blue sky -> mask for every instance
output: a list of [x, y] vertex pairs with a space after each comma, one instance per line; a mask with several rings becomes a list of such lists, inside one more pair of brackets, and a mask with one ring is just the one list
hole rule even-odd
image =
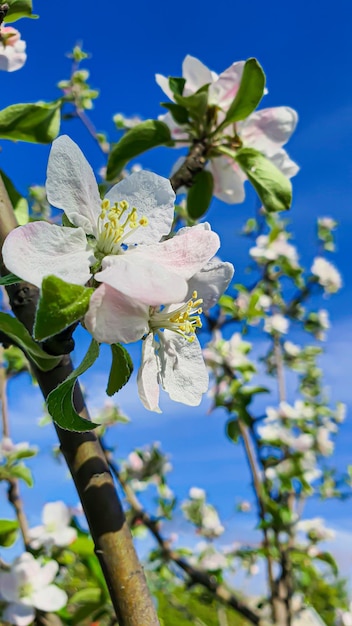
[[[350, 378], [351, 360], [348, 345], [352, 339], [350, 247], [351, 225], [352, 124], [350, 28], [352, 9], [349, 1], [310, 3], [300, 0], [294, 3], [270, 2], [230, 3], [226, 0], [170, 4], [158, 0], [98, 5], [91, 0], [71, 3], [69, 8], [59, 9], [57, 3], [34, 0], [34, 9], [41, 16], [38, 21], [22, 20], [18, 25], [27, 44], [28, 62], [21, 71], [10, 74], [1, 73], [1, 107], [18, 102], [55, 99], [59, 94], [55, 84], [69, 75], [71, 62], [64, 56], [79, 40], [92, 57], [85, 65], [91, 72], [91, 85], [100, 89], [101, 94], [91, 115], [98, 130], [107, 130], [112, 141], [116, 136], [111, 118], [117, 112], [154, 118], [162, 111], [159, 104], [164, 98], [154, 79], [154, 74], [180, 75], [183, 56], [191, 53], [219, 73], [234, 61], [256, 56], [266, 70], [269, 93], [264, 106], [290, 105], [298, 111], [300, 118], [298, 129], [288, 145], [289, 154], [302, 167], [294, 182], [294, 199], [291, 215], [295, 239], [303, 261], [309, 265], [314, 255], [314, 234], [317, 215], [327, 215], [339, 220], [337, 264], [343, 275], [345, 287], [337, 296], [322, 304], [330, 310], [333, 324], [323, 362], [326, 368], [326, 380], [334, 399], [345, 401], [352, 407]], [[218, 505], [228, 526], [226, 542], [244, 537], [244, 519], [234, 512], [236, 502], [245, 497], [250, 499], [248, 471], [241, 450], [224, 439], [224, 415], [220, 412], [207, 414], [209, 402], [206, 398], [200, 408], [194, 409], [164, 401], [161, 417], [144, 411], [135, 395], [135, 386], [132, 382], [121, 394], [118, 401], [133, 423], [115, 430], [111, 436], [121, 457], [135, 447], [157, 440], [171, 453], [174, 467], [171, 483], [182, 499], [191, 485], [208, 488], [211, 501]], [[61, 498], [74, 505], [76, 497], [63, 467], [50, 460], [50, 449], [56, 438], [50, 427], [34, 430], [33, 425], [41, 412], [41, 394], [32, 390], [23, 376], [20, 397], [18, 385], [10, 384], [10, 406], [13, 416], [13, 436], [15, 440], [28, 440], [41, 446], [40, 458], [32, 463], [36, 477], [35, 491], [24, 490], [31, 522], [38, 521], [37, 504]], [[0, 165], [24, 193], [28, 185], [44, 183], [49, 147], [3, 142], [1, 146]], [[252, 215], [253, 199], [250, 193], [245, 205], [225, 206], [215, 203], [209, 215], [210, 221], [222, 237], [221, 257], [234, 263], [240, 281], [246, 261], [246, 245], [236, 237], [244, 220]], [[315, 502], [307, 507], [307, 515], [325, 515], [328, 521], [342, 532], [351, 533], [351, 504], [325, 505]], [[104, 163], [101, 152], [77, 121], [63, 124], [62, 130], [79, 143], [97, 172]], [[90, 391], [88, 401], [97, 408], [104, 395], [105, 367], [102, 359], [94, 373], [86, 374], [85, 382]], [[147, 167], [167, 177], [177, 152], [157, 150], [140, 160]], [[351, 414], [342, 429], [335, 457], [340, 466], [349, 462], [352, 437]], [[83, 355], [86, 343], [76, 349], [77, 363]], [[261, 343], [255, 346], [256, 355], [265, 346]], [[236, 238], [234, 246], [228, 231]]]

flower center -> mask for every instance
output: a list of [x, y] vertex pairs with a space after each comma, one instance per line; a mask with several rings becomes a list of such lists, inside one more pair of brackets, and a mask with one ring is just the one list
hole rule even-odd
[[202, 312], [201, 304], [203, 303], [203, 299], [198, 299], [198, 295], [196, 291], [194, 291], [190, 300], [175, 310], [171, 311], [166, 311], [166, 308], [160, 310], [156, 310], [152, 312], [149, 323], [150, 329], [154, 332], [160, 329], [167, 329], [175, 332], [185, 337], [189, 342], [193, 342], [195, 338], [196, 329], [202, 327], [202, 323], [200, 319], [200, 315]]
[[102, 203], [102, 209], [98, 221], [97, 227], [98, 233], [96, 243], [96, 247], [95, 256], [100, 260], [107, 255], [119, 254], [121, 250], [121, 246], [125, 241], [137, 228], [147, 226], [149, 220], [143, 215], [138, 221], [137, 210], [135, 207], [129, 210], [129, 204], [125, 200], [115, 203], [112, 207], [109, 200], [105, 199]]
[[25, 583], [19, 587], [19, 594], [20, 598], [30, 597], [33, 592], [33, 587], [32, 583], [28, 582]]

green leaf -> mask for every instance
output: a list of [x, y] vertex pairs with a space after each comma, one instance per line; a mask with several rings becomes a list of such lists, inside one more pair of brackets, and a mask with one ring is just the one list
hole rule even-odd
[[25, 351], [28, 356], [38, 368], [44, 371], [48, 371], [54, 368], [60, 361], [60, 357], [54, 357], [46, 353], [42, 349], [32, 338], [24, 326], [15, 318], [8, 314], [0, 312], [0, 330], [13, 339], [18, 346]]
[[231, 440], [235, 443], [237, 443], [241, 433], [240, 432], [238, 421], [237, 419], [232, 419], [227, 422], [225, 427], [226, 433], [226, 434], [230, 440]]
[[0, 277], [0, 285], [6, 286], [21, 282], [22, 279], [11, 273], [10, 273], [3, 277]]
[[29, 487], [33, 487], [33, 481], [32, 474], [30, 470], [27, 466], [22, 463], [20, 463], [11, 467], [9, 471], [12, 477], [23, 480]]
[[106, 393], [111, 396], [121, 389], [128, 381], [133, 371], [133, 363], [128, 352], [124, 347], [117, 343], [111, 345], [112, 357], [112, 362]]
[[245, 173], [258, 194], [265, 208], [269, 212], [276, 212], [290, 209], [292, 198], [292, 188], [290, 180], [270, 161], [260, 152], [252, 148], [242, 148], [237, 153], [235, 158], [241, 168]]
[[78, 432], [84, 432], [93, 429], [98, 425], [83, 418], [76, 412], [73, 406], [73, 395], [74, 387], [78, 377], [88, 370], [99, 356], [99, 344], [93, 339], [89, 348], [82, 362], [67, 378], [63, 383], [62, 383], [48, 395], [47, 402], [48, 411], [57, 425], [63, 429]]
[[128, 130], [122, 137], [118, 143], [114, 144], [109, 155], [106, 174], [107, 180], [111, 180], [117, 176], [129, 160], [152, 148], [163, 145], [172, 145], [172, 139], [169, 127], [164, 123], [160, 121], [151, 119], [143, 122]]
[[0, 519], [0, 546], [5, 547], [9, 547], [16, 541], [17, 535], [18, 526], [18, 522], [13, 520], [8, 520]]
[[85, 535], [77, 536], [77, 538], [71, 545], [70, 543], [69, 549], [75, 553], [83, 557], [86, 557], [94, 554], [94, 543], [90, 537]]
[[51, 275], [43, 279], [41, 293], [36, 314], [34, 329], [34, 335], [35, 339], [41, 341], [57, 334], [84, 316], [89, 306], [89, 302], [94, 289], [65, 282], [61, 279]]
[[173, 118], [177, 124], [181, 124], [181, 125], [189, 123], [189, 119], [187, 109], [184, 107], [180, 105], [173, 103], [160, 103], [162, 104], [160, 105], [169, 110]]
[[96, 587], [90, 587], [88, 588], [79, 590], [75, 593], [73, 595], [70, 599], [70, 603], [75, 604], [73, 603], [96, 604], [100, 602], [101, 596], [101, 589]]
[[261, 66], [255, 58], [250, 58], [245, 63], [239, 89], [227, 112], [226, 117], [219, 128], [224, 128], [230, 124], [247, 118], [257, 107], [264, 93], [265, 83], [265, 75]]
[[12, 105], [0, 111], [0, 138], [16, 141], [20, 140], [22, 141], [38, 143], [50, 143], [55, 139], [59, 132], [60, 124], [60, 100], [59, 102], [28, 104], [18, 104]]
[[208, 103], [208, 96], [207, 92], [203, 91], [191, 95], [186, 97], [177, 95], [175, 93], [175, 100], [177, 104], [183, 107], [188, 111], [191, 118], [197, 120], [202, 120], [204, 117], [207, 109]]
[[331, 554], [327, 552], [322, 552], [318, 554], [315, 558], [328, 564], [331, 568], [335, 576], [337, 576], [339, 572], [337, 564], [335, 560]]
[[36, 18], [39, 16], [32, 14], [32, 0], [7, 0], [7, 4], [9, 5], [9, 10], [4, 21], [7, 23], [12, 23], [23, 17], [32, 18]]
[[182, 77], [169, 77], [168, 82], [169, 80], [169, 86], [173, 94], [180, 95], [182, 96], [184, 88], [186, 81], [186, 79]]
[[196, 174], [194, 179], [194, 183], [188, 192], [187, 199], [187, 211], [189, 216], [193, 219], [200, 219], [206, 212], [212, 199], [214, 183], [212, 173], [206, 170], [204, 170]]
[[0, 169], [0, 173], [4, 183], [7, 192], [15, 212], [16, 219], [19, 225], [23, 225], [29, 222], [29, 209], [27, 200], [19, 193], [8, 176]]

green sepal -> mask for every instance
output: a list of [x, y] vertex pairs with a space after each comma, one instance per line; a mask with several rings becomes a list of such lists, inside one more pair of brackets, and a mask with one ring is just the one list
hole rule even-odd
[[292, 186], [290, 180], [270, 161], [260, 152], [252, 148], [243, 147], [236, 154], [235, 159], [247, 176], [249, 180], [258, 194], [265, 208], [269, 212], [276, 212], [290, 209], [292, 198]]
[[263, 96], [265, 87], [265, 75], [261, 66], [255, 58], [250, 58], [245, 63], [239, 89], [227, 112], [224, 120], [221, 124], [219, 128], [225, 128], [230, 124], [247, 118], [257, 107]]
[[118, 143], [114, 144], [108, 158], [106, 178], [110, 180], [114, 179], [121, 171], [130, 160], [139, 155], [152, 148], [163, 145], [173, 145], [173, 141], [171, 135], [169, 127], [161, 121], [149, 119], [139, 124], [127, 131], [122, 137]]
[[55, 389], [47, 396], [47, 405], [48, 411], [56, 424], [63, 429], [78, 432], [85, 432], [95, 428], [99, 425], [82, 418], [76, 411], [73, 405], [73, 393], [77, 378], [88, 370], [93, 364], [99, 356], [99, 344], [93, 339], [87, 352], [81, 364]]
[[29, 219], [29, 210], [28, 201], [19, 193], [10, 179], [1, 169], [0, 173], [13, 208], [15, 213], [16, 219], [19, 225], [23, 225], [28, 223]]
[[182, 96], [184, 88], [186, 81], [186, 79], [182, 77], [169, 77], [168, 79], [170, 90], [176, 95], [180, 95]]
[[187, 199], [187, 210], [189, 217], [195, 220], [201, 218], [206, 212], [211, 202], [213, 193], [214, 184], [213, 177], [210, 171], [204, 170], [194, 176], [194, 183], [188, 192]]
[[231, 419], [226, 423], [225, 428], [226, 434], [229, 439], [235, 443], [237, 443], [241, 434], [239, 426], [238, 421], [237, 419]]
[[8, 520], [0, 519], [0, 546], [5, 547], [10, 547], [16, 541], [18, 529], [18, 522], [14, 520]]
[[6, 286], [21, 282], [22, 279], [11, 273], [10, 273], [3, 277], [0, 277], [0, 285], [5, 286]]
[[189, 123], [189, 118], [187, 109], [179, 104], [171, 103], [165, 102], [167, 103], [160, 103], [162, 104], [160, 105], [169, 110], [174, 120], [177, 124], [183, 125]]
[[20, 321], [8, 314], [0, 312], [0, 330], [6, 334], [11, 339], [27, 354], [29, 359], [40, 369], [44, 371], [48, 371], [54, 368], [60, 361], [60, 357], [54, 357], [46, 353], [42, 349], [33, 339]]
[[106, 391], [107, 395], [112, 396], [122, 388], [128, 381], [133, 371], [133, 363], [129, 353], [121, 344], [116, 343], [111, 345], [112, 357], [112, 363], [110, 372]]
[[78, 320], [82, 318], [88, 309], [90, 298], [95, 289], [65, 282], [61, 279], [52, 275], [43, 279], [40, 297], [36, 314], [34, 329], [34, 336], [36, 340], [41, 341], [57, 334]]
[[40, 102], [33, 104], [18, 104], [12, 105], [0, 111], [0, 138], [16, 141], [22, 141], [38, 143], [51, 143], [57, 136], [59, 132], [61, 115], [60, 112], [61, 104], [59, 100], [55, 102], [47, 103]]
[[208, 95], [207, 91], [200, 91], [196, 93], [189, 96], [182, 96], [174, 94], [175, 102], [179, 105], [186, 109], [189, 113], [189, 115], [192, 119], [200, 121], [204, 118], [207, 109], [208, 103]]
[[7, 0], [7, 4], [9, 5], [9, 9], [3, 22], [10, 23], [14, 22], [24, 17], [35, 19], [39, 16], [32, 13], [32, 0]]

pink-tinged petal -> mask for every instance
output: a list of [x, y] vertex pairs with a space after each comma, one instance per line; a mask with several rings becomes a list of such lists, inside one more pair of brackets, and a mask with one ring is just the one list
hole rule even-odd
[[67, 594], [62, 590], [55, 585], [50, 585], [39, 589], [33, 593], [32, 598], [33, 603], [34, 607], [41, 611], [50, 612], [54, 612], [59, 610], [64, 607], [67, 603]]
[[158, 241], [170, 232], [174, 216], [174, 210], [175, 194], [172, 188], [169, 180], [154, 173], [143, 170], [132, 174], [113, 187], [105, 197], [113, 204], [126, 199], [131, 210], [134, 206], [137, 210], [138, 220], [142, 217], [148, 218], [148, 225], [144, 227], [139, 227], [132, 231], [126, 242], [128, 245], [140, 243], [146, 244], [159, 242]]
[[[177, 139], [178, 141], [177, 145], [174, 147], [178, 148], [186, 146], [190, 143], [189, 133], [185, 130], [185, 126], [177, 124], [169, 112], [158, 116], [158, 119], [166, 124], [169, 128], [173, 139]], [[172, 172], [176, 169], [174, 164]], [[182, 157], [182, 161], [184, 161], [186, 157]], [[180, 191], [177, 192], [180, 193]]]
[[57, 501], [45, 504], [42, 515], [42, 519], [45, 526], [51, 526], [56, 528], [62, 526], [68, 526], [70, 522], [71, 518], [70, 512], [66, 504], [62, 501]]
[[291, 178], [297, 174], [300, 168], [293, 160], [291, 160], [287, 153], [284, 149], [280, 149], [279, 151], [270, 157], [271, 162], [288, 178]]
[[182, 66], [182, 73], [186, 81], [183, 95], [187, 96], [195, 92], [204, 85], [212, 83], [214, 79], [214, 72], [212, 72], [200, 61], [196, 58], [190, 55], [187, 55], [184, 60]]
[[118, 342], [128, 343], [136, 341], [149, 332], [148, 322], [149, 314], [149, 306], [141, 304], [136, 300], [130, 298], [103, 282], [93, 294], [90, 300], [89, 309], [85, 317], [85, 324], [88, 330], [99, 343], [105, 343], [112, 344]]
[[0, 598], [8, 602], [15, 602], [19, 600], [19, 584], [15, 574], [12, 570], [8, 572], [0, 572]]
[[[202, 268], [214, 255], [217, 251], [220, 245], [220, 241], [218, 235], [209, 229], [205, 228], [203, 223], [189, 228], [183, 229], [174, 237], [159, 244], [141, 247], [130, 253], [136, 258], [148, 259], [156, 264], [156, 267], [160, 266], [182, 277], [187, 280]], [[181, 300], [174, 298], [172, 300], [164, 301], [163, 304], [171, 302], [180, 302]]]
[[289, 107], [283, 106], [264, 109], [258, 111], [249, 116], [245, 121], [238, 125], [238, 130], [245, 147], [252, 147], [262, 152], [269, 157], [276, 153], [289, 139], [296, 128], [298, 117], [296, 111]]
[[209, 87], [209, 104], [213, 104], [218, 106], [224, 110], [227, 111], [232, 102], [237, 94], [240, 84], [243, 72], [245, 61], [240, 61], [232, 64], [230, 67], [220, 74], [216, 81]]
[[208, 262], [206, 266], [199, 272], [192, 277], [189, 282], [189, 291], [186, 299], [191, 299], [193, 291], [196, 291], [198, 295], [203, 301], [202, 308], [204, 312], [207, 312], [211, 307], [215, 305], [220, 297], [227, 288], [234, 274], [234, 268], [232, 264], [223, 262], [216, 258]]
[[[183, 276], [179, 275], [172, 267], [162, 266], [157, 259], [137, 253], [138, 249], [115, 256], [105, 257], [103, 261], [103, 269], [95, 275], [96, 280], [106, 283], [122, 293], [141, 302], [152, 306], [183, 301], [187, 292], [187, 284]], [[143, 250], [148, 249], [156, 246], [143, 246]]]
[[36, 577], [32, 582], [35, 589], [40, 589], [50, 584], [54, 579], [59, 569], [59, 566], [57, 562], [53, 560], [51, 560], [44, 564], [46, 565], [41, 566], [38, 573]]
[[160, 413], [159, 402], [158, 361], [155, 351], [153, 335], [150, 333], [143, 342], [142, 353], [142, 360], [140, 368], [139, 368], [137, 380], [139, 397], [145, 408], [151, 411]]
[[171, 331], [166, 330], [162, 333], [159, 333], [160, 347], [159, 351], [160, 367], [160, 376], [162, 387], [169, 395], [172, 400], [192, 406], [196, 406], [200, 404], [203, 394], [207, 391], [209, 383], [209, 379], [207, 370], [204, 361], [201, 348], [197, 338], [192, 342], [187, 341], [184, 337], [177, 334]]
[[155, 78], [156, 82], [161, 89], [168, 98], [173, 101], [174, 100], [173, 93], [169, 86], [169, 79], [166, 77], [160, 74], [155, 74]]
[[54, 275], [68, 282], [83, 285], [88, 281], [91, 275], [90, 265], [94, 260], [94, 256], [88, 245], [83, 229], [65, 228], [42, 221], [36, 221], [14, 229], [6, 238], [3, 248], [3, 259], [8, 270], [23, 279], [39, 287], [44, 277], [50, 275]]
[[213, 158], [210, 164], [209, 168], [213, 175], [214, 183], [214, 196], [219, 199], [228, 204], [235, 204], [243, 202], [245, 197], [244, 186], [244, 181], [246, 180], [246, 176], [237, 164], [226, 157]]
[[6, 607], [2, 613], [2, 618], [5, 623], [13, 624], [15, 626], [29, 626], [34, 620], [35, 616], [35, 612], [32, 606], [27, 606], [21, 603], [12, 603]]
[[101, 211], [101, 201], [97, 184], [93, 171], [80, 149], [66, 134], [56, 139], [53, 143], [48, 162], [46, 187], [48, 200], [54, 206], [65, 211], [68, 218], [75, 226], [81, 226], [87, 234], [96, 235], [96, 229], [98, 217]]

